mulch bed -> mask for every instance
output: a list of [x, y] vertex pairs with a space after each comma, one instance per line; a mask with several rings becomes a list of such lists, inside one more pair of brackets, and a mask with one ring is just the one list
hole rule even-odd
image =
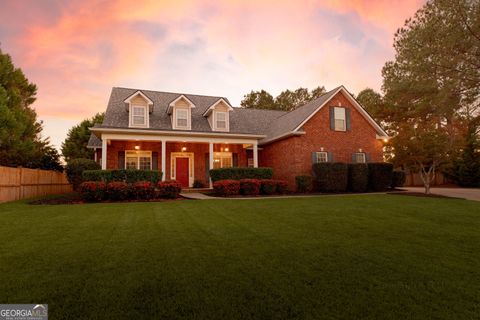
[[115, 203], [136, 202], [166, 202], [184, 200], [184, 198], [180, 196], [179, 198], [175, 199], [162, 199], [140, 200], [135, 200], [113, 201], [89, 202], [84, 201], [81, 197], [79, 193], [70, 193], [59, 195], [52, 196], [40, 199], [29, 201], [28, 204], [35, 205], [54, 205], [73, 204], [77, 204], [100, 203]]

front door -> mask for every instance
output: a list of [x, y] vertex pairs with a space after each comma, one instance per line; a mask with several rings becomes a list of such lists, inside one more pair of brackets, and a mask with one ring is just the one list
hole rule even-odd
[[175, 174], [176, 180], [180, 183], [181, 183], [182, 187], [189, 187], [189, 158], [187, 157], [176, 157]]

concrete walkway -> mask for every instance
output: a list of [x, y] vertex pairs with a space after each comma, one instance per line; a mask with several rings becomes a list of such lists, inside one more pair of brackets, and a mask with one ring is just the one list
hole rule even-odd
[[385, 194], [385, 192], [371, 193], [361, 193], [339, 194], [302, 194], [282, 195], [270, 196], [248, 197], [215, 197], [206, 195], [202, 193], [190, 192], [186, 192], [184, 193], [180, 193], [181, 196], [188, 199], [199, 200], [250, 200], [255, 199], [253, 200], [268, 199], [277, 199], [298, 198], [321, 197], [329, 196], [327, 197], [344, 196], [355, 196], [368, 195], [381, 194]]
[[[441, 188], [433, 187], [431, 189], [431, 193], [450, 197], [462, 198], [475, 201], [480, 201], [480, 189], [460, 188]], [[412, 192], [423, 192], [426, 190], [422, 187], [403, 187], [402, 189]]]

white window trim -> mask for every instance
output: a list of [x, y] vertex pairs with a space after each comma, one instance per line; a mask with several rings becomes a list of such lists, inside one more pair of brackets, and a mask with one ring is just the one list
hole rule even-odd
[[[130, 104], [129, 111], [129, 127], [140, 128], [148, 128], [149, 126], [149, 117], [148, 106], [142, 105], [140, 105]], [[134, 124], [133, 117], [134, 117], [134, 113], [133, 112], [134, 108], [140, 108], [144, 109], [144, 113], [145, 115], [143, 124]]]
[[[173, 114], [173, 120], [172, 126], [173, 124], [173, 129], [184, 130], [191, 130], [191, 109], [189, 108], [174, 107]], [[178, 126], [177, 123], [177, 111], [180, 110], [185, 110], [187, 113], [187, 126]]]
[[[227, 111], [216, 111], [216, 109], [213, 113], [213, 126], [215, 131], [223, 131], [228, 132], [229, 130], [229, 112]], [[225, 128], [219, 128], [217, 125], [217, 117], [218, 113], [224, 113], [225, 115]]]
[[137, 158], [137, 166], [136, 170], [141, 170], [139, 169], [140, 165], [140, 159], [139, 159], [143, 154], [143, 156], [147, 154], [149, 155], [150, 159], [150, 169], [148, 170], [152, 170], [153, 164], [152, 151], [147, 151], [129, 150], [125, 150], [125, 157], [124, 168], [127, 169], [127, 158], [133, 156], [128, 156], [127, 153], [135, 153]]
[[[324, 151], [320, 151], [315, 153], [316, 159], [315, 158], [316, 162], [316, 163], [320, 163], [329, 162], [328, 156], [328, 152]], [[319, 161], [319, 156], [320, 154], [325, 155], [325, 157], [326, 161]]]
[[[333, 111], [334, 117], [334, 130], [343, 132], [347, 131], [346, 114], [347, 113], [346, 108], [342, 107], [334, 107], [334, 113]], [[337, 128], [336, 121], [338, 120], [342, 120], [343, 122], [343, 129], [341, 129]], [[343, 112], [343, 120], [340, 116], [340, 118], [337, 118], [336, 113], [337, 110], [342, 110]]]
[[[220, 160], [220, 168], [228, 168], [233, 167], [233, 153], [231, 152], [214, 152], [214, 164], [216, 160]], [[222, 166], [222, 160], [224, 159], [230, 159], [231, 166], [230, 167]]]
[[[355, 163], [366, 163], [366, 156], [365, 152], [356, 152], [355, 155]], [[363, 157], [363, 162], [361, 162], [357, 161], [357, 159], [358, 155], [362, 155]]]

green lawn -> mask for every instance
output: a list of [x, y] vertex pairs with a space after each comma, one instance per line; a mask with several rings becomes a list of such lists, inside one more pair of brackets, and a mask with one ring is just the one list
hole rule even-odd
[[183, 201], [156, 203], [135, 203], [72, 205], [30, 205], [20, 202], [0, 205], [0, 303], [49, 303], [50, 319], [150, 319], [154, 318], [175, 319], [288, 319], [478, 319], [480, 315], [480, 203], [462, 200], [421, 198], [402, 196], [370, 195], [366, 196], [331, 196], [289, 199]]

